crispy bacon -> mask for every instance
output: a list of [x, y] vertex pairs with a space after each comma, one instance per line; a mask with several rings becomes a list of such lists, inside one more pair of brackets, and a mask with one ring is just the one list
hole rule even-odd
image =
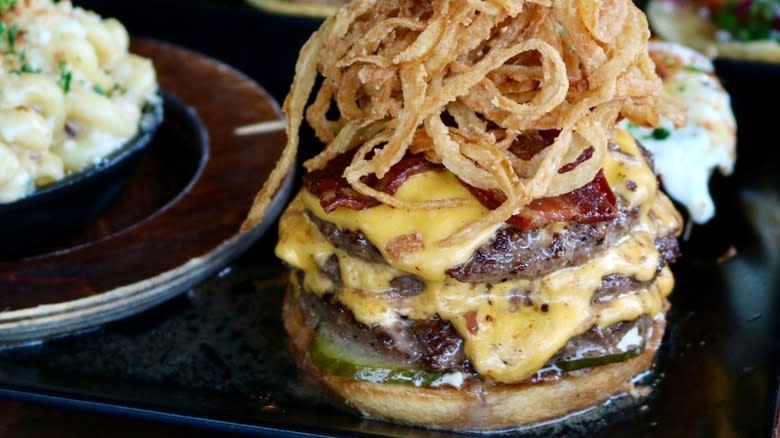
[[425, 245], [424, 246], [423, 236], [418, 232], [397, 236], [389, 241], [385, 247], [385, 250], [392, 260], [401, 260], [413, 253], [424, 249]]
[[[379, 201], [355, 191], [343, 176], [345, 169], [351, 162], [355, 152], [350, 152], [337, 157], [330, 161], [326, 167], [306, 174], [303, 179], [304, 187], [310, 192], [319, 198], [322, 208], [327, 212], [331, 212], [339, 207], [361, 210], [379, 205]], [[423, 154], [408, 154], [395, 165], [390, 170], [383, 178], [378, 179], [373, 174], [363, 178], [362, 181], [374, 189], [393, 195], [407, 179], [417, 174], [430, 170], [442, 168], [441, 166], [427, 161]]]
[[[617, 213], [616, 198], [610, 187], [602, 171], [599, 171], [591, 182], [573, 191], [559, 196], [537, 199], [533, 201], [517, 214], [508, 219], [507, 223], [514, 225], [524, 230], [537, 229], [554, 222], [574, 222], [589, 223], [605, 221], [614, 219]], [[473, 195], [486, 207], [492, 209], [496, 208], [503, 202], [502, 195], [470, 186], [464, 183]]]
[[350, 164], [353, 154], [343, 154], [330, 161], [327, 166], [304, 175], [303, 182], [305, 188], [320, 199], [320, 204], [325, 211], [330, 212], [339, 207], [343, 207], [358, 210], [378, 205], [379, 202], [356, 191], [351, 187], [343, 176], [344, 169]]
[[479, 326], [476, 318], [477, 316], [477, 311], [470, 311], [463, 314], [464, 319], [466, 323], [466, 327], [470, 334], [474, 335], [478, 332]]
[[[617, 214], [616, 198], [608, 184], [603, 171], [599, 171], [591, 182], [580, 188], [562, 195], [534, 200], [519, 213], [511, 217], [507, 222], [524, 230], [536, 229], [554, 222], [574, 222], [589, 223], [612, 220]], [[341, 155], [330, 161], [325, 168], [311, 172], [304, 176], [304, 185], [306, 189], [319, 198], [322, 208], [328, 213], [339, 207], [361, 210], [379, 205], [379, 201], [353, 190], [343, 176], [344, 169], [351, 163], [354, 152]], [[408, 154], [391, 169], [384, 178], [378, 180], [373, 174], [363, 178], [363, 182], [375, 189], [393, 195], [405, 181], [412, 176], [432, 169], [441, 169], [441, 165], [435, 164], [426, 160], [423, 154]], [[510, 150], [521, 158], [531, 157], [551, 144], [557, 134], [557, 131], [539, 131], [538, 135], [516, 143]], [[476, 198], [486, 207], [492, 209], [497, 208], [503, 201], [503, 194], [476, 188], [463, 183]], [[592, 147], [584, 150], [576, 160], [561, 167], [558, 173], [565, 173], [573, 170], [576, 166], [592, 157], [594, 151]]]
[[561, 167], [558, 171], [559, 174], [567, 173], [573, 170], [580, 164], [590, 159], [595, 151], [594, 147], [590, 146], [582, 151], [582, 152], [575, 161], [567, 164]]
[[519, 158], [527, 161], [532, 159], [535, 155], [551, 145], [560, 133], [558, 130], [541, 130], [523, 135], [518, 137], [509, 148], [509, 151]]

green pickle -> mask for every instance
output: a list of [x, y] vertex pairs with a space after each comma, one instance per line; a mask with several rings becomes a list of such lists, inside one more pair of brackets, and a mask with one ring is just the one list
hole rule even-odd
[[433, 372], [411, 367], [401, 362], [393, 362], [379, 357], [375, 354], [360, 354], [365, 352], [346, 342], [335, 341], [318, 331], [309, 346], [310, 357], [313, 363], [322, 370], [332, 375], [376, 383], [394, 383], [407, 384], [415, 386], [430, 386], [441, 380], [445, 373], [441, 372]]
[[598, 356], [586, 357], [581, 357], [556, 361], [555, 366], [566, 372], [579, 370], [627, 360], [638, 356], [644, 351], [644, 347], [640, 346], [617, 353]]
[[[375, 352], [345, 340], [336, 340], [319, 329], [308, 347], [312, 362], [320, 369], [330, 374], [351, 379], [376, 383], [394, 383], [407, 384], [419, 387], [431, 386], [442, 380], [446, 373], [442, 372], [434, 372], [412, 367], [400, 361], [396, 362], [380, 356]], [[552, 364], [564, 372], [574, 371], [624, 361], [640, 355], [644, 350], [644, 344], [621, 352], [596, 356], [573, 357], [556, 361]]]

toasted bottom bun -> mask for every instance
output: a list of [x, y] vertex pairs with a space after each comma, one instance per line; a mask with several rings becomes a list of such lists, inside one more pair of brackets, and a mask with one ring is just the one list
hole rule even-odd
[[717, 28], [705, 17], [700, 14], [696, 5], [691, 1], [649, 0], [647, 8], [647, 15], [652, 29], [662, 39], [683, 44], [698, 50], [709, 57], [713, 57], [775, 63], [780, 63], [780, 44], [773, 40], [767, 40], [746, 42], [732, 41], [720, 41], [716, 38]]
[[331, 1], [312, 1], [274, 0], [247, 0], [248, 3], [268, 12], [290, 15], [294, 15], [314, 17], [327, 17], [335, 13], [339, 7], [346, 3], [346, 1], [333, 0]]
[[291, 286], [286, 293], [283, 308], [283, 320], [290, 339], [290, 348], [301, 368], [319, 381], [348, 405], [356, 409], [366, 416], [432, 428], [456, 430], [480, 430], [505, 429], [552, 419], [592, 406], [614, 395], [633, 390], [632, 378], [650, 367], [663, 336], [665, 321], [655, 321], [652, 337], [641, 355], [625, 361], [567, 373], [560, 379], [535, 383], [504, 384], [490, 383], [478, 384], [466, 383], [460, 390], [449, 386], [435, 387], [417, 387], [405, 384], [375, 383], [350, 379], [327, 374], [315, 366], [309, 358], [308, 347], [314, 333], [314, 327], [308, 322], [297, 298], [297, 292]]

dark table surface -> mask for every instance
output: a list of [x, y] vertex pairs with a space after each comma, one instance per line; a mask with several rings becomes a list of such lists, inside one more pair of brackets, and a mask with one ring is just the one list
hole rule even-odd
[[130, 418], [69, 410], [57, 409], [32, 403], [9, 401], [0, 401], [0, 436], [7, 438], [96, 437], [133, 438], [137, 437], [158, 438], [176, 436], [187, 436], [192, 438], [226, 436], [231, 434], [225, 431], [211, 431], [190, 427]]
[[[75, 3], [105, 15], [119, 17], [133, 35], [157, 38], [195, 50], [220, 60], [242, 71], [262, 85], [279, 101], [283, 99], [289, 86], [298, 49], [318, 24], [318, 20], [266, 15], [248, 7], [238, 0], [139, 0], [131, 2], [119, 2], [107, 0], [83, 0]], [[85, 410], [76, 406], [66, 407], [38, 404], [22, 397], [15, 401], [0, 401], [0, 437], [70, 437], [93, 436], [130, 437], [162, 437], [184, 435], [191, 437], [225, 436], [231, 434], [229, 427], [213, 430], [161, 422], [154, 419], [134, 417]], [[737, 93], [744, 97], [735, 102], [737, 111], [743, 113], [759, 99], [766, 97], [751, 84], [740, 85], [732, 82], [725, 85], [740, 88]], [[773, 115], [767, 113], [762, 119], [751, 117], [744, 125], [754, 140], [766, 137]], [[713, 316], [704, 326], [687, 325], [689, 331], [697, 327], [707, 327], [726, 330], [716, 318], [720, 314], [710, 309], [728, 304], [709, 301], [701, 314]], [[775, 417], [766, 406], [742, 406], [737, 418], [751, 418], [746, 411], [753, 410], [759, 418]], [[267, 253], [273, 238], [267, 235], [253, 247], [245, 258]], [[705, 353], [697, 354], [710, 346], [675, 345], [673, 353], [678, 355], [683, 348], [693, 348], [692, 357], [708, 358]], [[750, 345], [749, 339], [729, 340], [725, 332], [718, 334], [719, 345]], [[684, 307], [696, 301], [696, 297], [685, 298], [684, 293], [675, 292], [674, 299]], [[723, 248], [710, 246], [707, 250], [693, 251], [693, 261], [704, 253], [719, 254]], [[774, 382], [775, 388], [770, 391], [762, 383], [761, 390], [776, 394], [777, 377], [765, 376], [760, 382]], [[776, 71], [754, 75], [756, 81], [778, 78]], [[708, 267], [693, 266], [699, 270], [696, 279], [709, 274]], [[776, 337], [768, 356], [775, 356], [779, 353]], [[769, 427], [748, 427], [744, 430], [767, 432]], [[743, 168], [741, 174], [751, 183], [755, 179]], [[776, 285], [776, 278], [769, 271], [766, 280]], [[704, 242], [707, 230], [694, 232]], [[778, 320], [770, 315], [768, 320], [758, 320], [772, 325]], [[725, 205], [720, 214], [736, 214]], [[683, 326], [688, 323], [684, 314], [679, 319]], [[751, 165], [762, 166], [760, 159], [754, 159]], [[673, 406], [685, 407], [684, 401], [677, 401]], [[773, 91], [772, 100], [776, 100], [780, 91]], [[699, 376], [690, 373], [689, 378], [694, 382]], [[777, 178], [771, 178], [771, 183], [777, 188]], [[777, 333], [776, 329], [767, 329], [766, 333]], [[726, 65], [733, 70], [729, 74], [743, 74]], [[758, 324], [751, 320], [744, 324]], [[772, 372], [771, 366], [764, 371]]]

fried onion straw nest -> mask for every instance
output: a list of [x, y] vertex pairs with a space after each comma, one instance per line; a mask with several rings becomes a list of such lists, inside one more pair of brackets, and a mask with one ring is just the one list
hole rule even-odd
[[[324, 167], [329, 160], [349, 150], [359, 148], [343, 175], [354, 190], [391, 206], [410, 209], [446, 208], [463, 202], [456, 198], [412, 203], [372, 188], [363, 181], [368, 174], [383, 177], [407, 152], [424, 153], [429, 162], [440, 163], [464, 182], [479, 188], [504, 193], [501, 206], [438, 243], [446, 247], [507, 220], [534, 199], [567, 193], [590, 182], [600, 168], [615, 122], [624, 117], [639, 125], [655, 126], [662, 114], [682, 124], [681, 113], [662, 94], [662, 85], [646, 47], [650, 35], [645, 16], [630, 0], [528, 0], [355, 0], [325, 21], [301, 49], [292, 86], [283, 106], [288, 118], [286, 149], [256, 200], [242, 228], [256, 225], [296, 157], [303, 115], [326, 147], [303, 165], [309, 172]], [[519, 138], [542, 131], [555, 133], [554, 143], [528, 161], [518, 158], [508, 149]], [[558, 173], [561, 166], [575, 161], [592, 146], [592, 155], [570, 172]], [[306, 108], [319, 74], [323, 78], [312, 104]]]

